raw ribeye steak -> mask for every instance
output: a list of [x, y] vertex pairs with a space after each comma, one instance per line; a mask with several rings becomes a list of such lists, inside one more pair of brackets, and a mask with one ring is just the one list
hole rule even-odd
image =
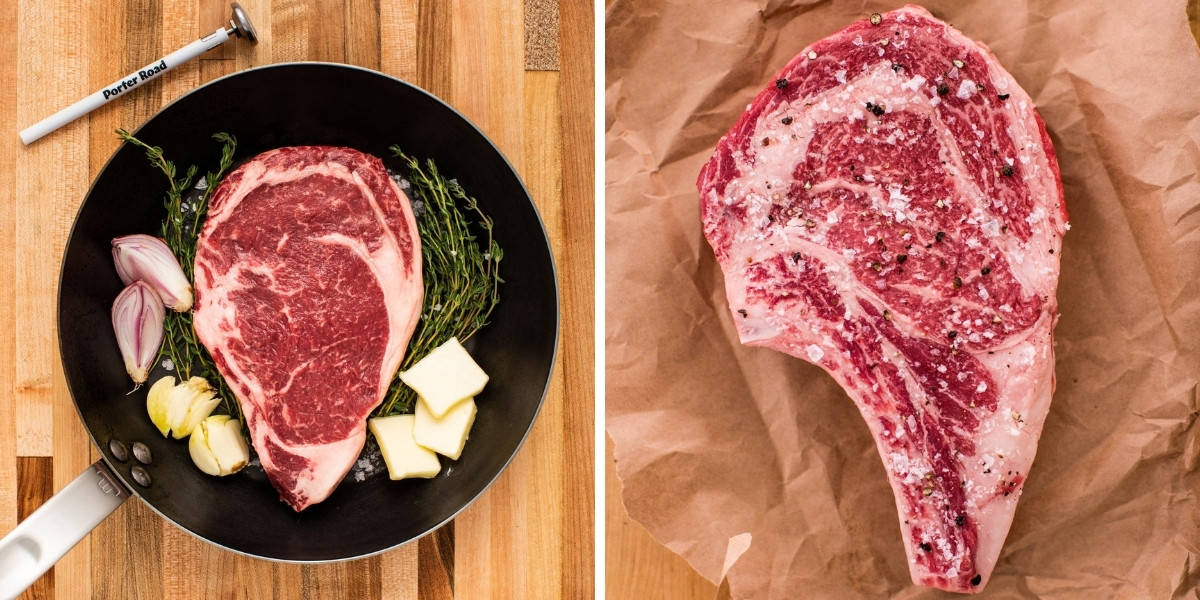
[[411, 205], [377, 158], [349, 148], [314, 146], [278, 148], [258, 155], [231, 172], [212, 195], [195, 257], [195, 330], [240, 403], [256, 450], [268, 477], [284, 501], [297, 511], [326, 499], [354, 463], [366, 439], [365, 417], [380, 403], [402, 359], [416, 323], [423, 299], [420, 241]]
[[987, 49], [915, 6], [857, 23], [806, 48], [782, 69], [720, 143], [698, 178], [703, 228], [724, 273], [727, 298], [742, 343], [779, 350], [821, 366], [845, 389], [870, 427], [893, 488], [913, 582], [959, 592], [981, 591], [994, 568], [1033, 458], [1054, 387], [1053, 330], [1061, 238], [1067, 227], [1059, 170], [1051, 143], [1032, 101]]

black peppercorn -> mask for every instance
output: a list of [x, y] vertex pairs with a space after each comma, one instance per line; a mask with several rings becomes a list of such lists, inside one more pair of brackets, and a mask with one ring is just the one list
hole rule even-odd
[[896, 262], [901, 264], [905, 262], [908, 258], [906, 254], [901, 254], [896, 257]]
[[1014, 169], [1012, 165], [1005, 164], [1001, 170], [1001, 174], [1006, 177], [1011, 177], [1014, 173]]
[[942, 242], [946, 234], [942, 231], [938, 231], [935, 235], [935, 241], [939, 243]]
[[775, 84], [778, 89], [782, 90], [787, 87], [789, 83], [786, 78], [781, 78], [776, 80]]
[[793, 118], [790, 116], [786, 116], [780, 121], [785, 125], [789, 125], [793, 122]]
[[982, 580], [982, 579], [980, 574], [976, 574], [970, 581], [971, 585], [976, 586], [980, 584]]
[[939, 96], [943, 96], [949, 94], [949, 87], [944, 83], [938, 83], [936, 87], [936, 91]]
[[926, 552], [931, 552], [933, 548], [931, 544], [927, 542], [923, 542], [920, 544], [920, 548]]

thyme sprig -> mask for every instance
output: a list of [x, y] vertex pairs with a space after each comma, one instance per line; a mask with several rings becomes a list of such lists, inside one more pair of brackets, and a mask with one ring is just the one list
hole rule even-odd
[[[453, 336], [464, 342], [486, 324], [499, 299], [499, 286], [503, 281], [498, 271], [503, 251], [492, 235], [493, 221], [480, 208], [476, 199], [468, 195], [455, 179], [447, 179], [440, 173], [432, 160], [420, 161], [406, 154], [396, 145], [390, 151], [407, 166], [406, 179], [411, 185], [410, 191], [422, 205], [416, 220], [422, 245], [424, 300], [420, 318], [400, 369], [404, 370]], [[416, 393], [395, 377], [376, 416], [412, 412]]]
[[[208, 199], [220, 180], [232, 165], [237, 142], [233, 136], [223, 132], [214, 134], [213, 139], [223, 144], [218, 170], [205, 173], [203, 190], [194, 190], [191, 184], [197, 172], [197, 166], [190, 166], [182, 178], [176, 178], [176, 166], [164, 157], [162, 149], [142, 142], [123, 129], [117, 129], [116, 134], [126, 142], [144, 149], [148, 160], [166, 176], [170, 183], [164, 199], [166, 214], [161, 227], [161, 235], [179, 262], [189, 282], [194, 284], [193, 268], [198, 236], [208, 209]], [[158, 361], [169, 357], [182, 381], [195, 375], [205, 378], [216, 389], [226, 411], [235, 418], [242, 419], [240, 407], [208, 352], [198, 340], [192, 325], [192, 313], [168, 311], [164, 323], [164, 342], [159, 352]]]

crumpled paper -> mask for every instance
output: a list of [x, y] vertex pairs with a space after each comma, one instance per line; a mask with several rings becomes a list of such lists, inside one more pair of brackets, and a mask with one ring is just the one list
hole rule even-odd
[[[606, 186], [607, 423], [629, 514], [710, 581], [726, 579], [734, 598], [945, 597], [942, 592], [915, 587], [910, 581], [890, 487], [867, 428], [846, 395], [820, 369], [774, 351], [740, 346], [725, 302], [722, 276], [701, 231], [694, 180], [714, 146], [771, 76], [804, 46], [876, 11], [897, 8], [892, 2], [617, 0], [607, 9]], [[1064, 238], [1056, 347], [1057, 388], [1034, 465], [986, 596], [998, 598], [1200, 598], [1200, 178], [1200, 56], [1188, 27], [1184, 0], [1105, 2], [1049, 1], [926, 3], [931, 12], [988, 45], [1036, 101], [1057, 149], [1072, 229]]]

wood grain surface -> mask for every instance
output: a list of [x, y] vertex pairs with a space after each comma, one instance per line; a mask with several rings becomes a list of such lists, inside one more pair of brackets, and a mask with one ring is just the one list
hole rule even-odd
[[[592, 596], [593, 384], [593, 73], [592, 6], [578, 2], [538, 2], [536, 23], [553, 23], [555, 30], [527, 32], [525, 3], [520, 0], [241, 0], [259, 32], [259, 44], [233, 40], [26, 148], [16, 132], [73, 101], [226, 23], [230, 5], [225, 0], [25, 0], [0, 4], [0, 78], [8, 84], [0, 97], [0, 318], [0, 530], [3, 534], [97, 458], [67, 392], [57, 351], [54, 311], [59, 263], [74, 214], [92, 179], [118, 145], [114, 127], [137, 127], [166, 103], [208, 80], [252, 66], [292, 60], [323, 60], [361, 65], [409, 80], [446, 100], [482, 128], [516, 166], [538, 204], [554, 249], [562, 302], [560, 349], [548, 398], [526, 444], [497, 483], [451, 524], [417, 542], [366, 560], [320, 565], [281, 564], [247, 558], [213, 547], [167, 523], [138, 500], [128, 501], [23, 596], [42, 599], [113, 598], [384, 598], [395, 599], [582, 598]], [[526, 39], [552, 34], [559, 52], [556, 70], [526, 71]], [[557, 19], [545, 18], [547, 8], [558, 11]]]

